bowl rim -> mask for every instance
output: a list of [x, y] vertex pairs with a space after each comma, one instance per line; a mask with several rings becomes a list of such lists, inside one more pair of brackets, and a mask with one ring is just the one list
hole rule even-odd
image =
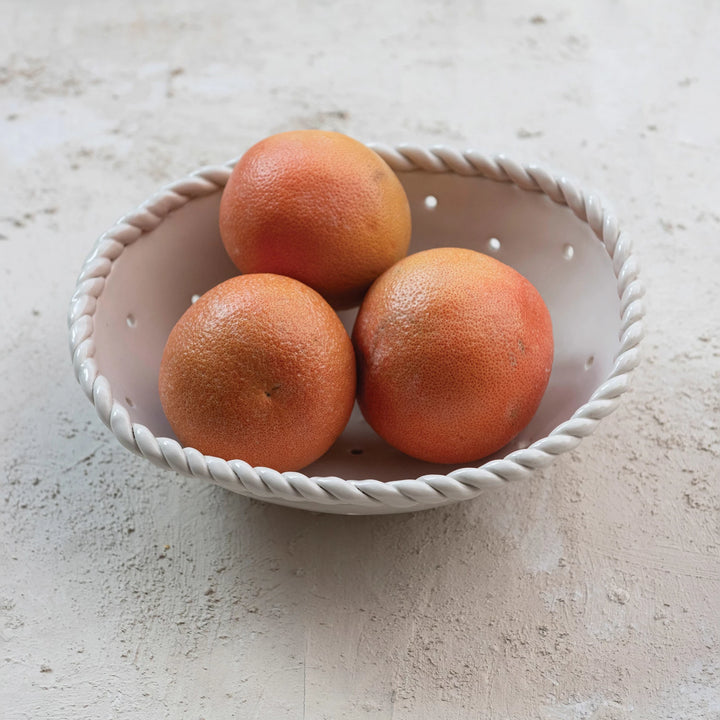
[[229, 460], [208, 456], [169, 437], [157, 437], [144, 425], [132, 421], [126, 408], [114, 399], [110, 382], [100, 372], [95, 359], [93, 315], [112, 265], [127, 246], [158, 226], [169, 213], [188, 202], [221, 191], [238, 159], [223, 164], [202, 167], [161, 189], [99, 236], [81, 268], [68, 312], [69, 343], [75, 377], [101, 419], [125, 448], [160, 466], [190, 476], [201, 478], [240, 494], [267, 501], [303, 508], [332, 512], [334, 507], [356, 514], [421, 510], [475, 497], [484, 490], [527, 477], [534, 471], [549, 466], [558, 456], [573, 449], [596, 429], [598, 423], [616, 409], [623, 394], [629, 389], [631, 376], [640, 361], [638, 346], [643, 336], [644, 292], [630, 237], [620, 229], [617, 219], [597, 194], [586, 192], [566, 176], [554, 174], [536, 164], [519, 164], [503, 155], [488, 156], [474, 149], [460, 151], [441, 144], [426, 148], [411, 144], [391, 145], [367, 143], [396, 172], [452, 173], [513, 184], [522, 190], [545, 194], [556, 204], [567, 206], [602, 242], [610, 257], [620, 300], [620, 344], [612, 369], [584, 404], [546, 436], [501, 458], [442, 474], [428, 474], [412, 479], [381, 481], [375, 479], [346, 480], [336, 476], [308, 476], [300, 472], [281, 473], [270, 468], [254, 467], [239, 459]]

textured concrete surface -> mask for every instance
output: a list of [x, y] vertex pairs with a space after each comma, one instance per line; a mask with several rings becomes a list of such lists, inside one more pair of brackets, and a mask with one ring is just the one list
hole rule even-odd
[[[470, 2], [307, 2], [227, 3], [0, 0], [0, 388], [0, 715], [4, 718], [274, 718], [601, 719], [720, 718], [720, 441], [720, 243], [718, 86], [720, 5], [710, 2]], [[64, 317], [77, 272], [96, 235], [160, 186], [203, 164], [224, 161], [271, 132], [298, 127], [336, 128], [364, 140], [469, 146], [565, 170], [610, 198], [637, 247], [648, 292], [644, 362], [621, 409], [592, 437], [535, 479], [451, 508], [395, 517], [345, 518], [310, 514], [257, 503], [158, 469], [124, 451], [97, 418], [71, 375]]]

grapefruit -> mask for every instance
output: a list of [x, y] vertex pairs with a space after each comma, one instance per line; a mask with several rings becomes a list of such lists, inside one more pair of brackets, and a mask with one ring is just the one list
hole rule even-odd
[[550, 377], [553, 358], [553, 335], [550, 315], [537, 289], [517, 271], [493, 258], [466, 248], [436, 248], [407, 256], [379, 277], [368, 291], [359, 310], [352, 336], [358, 364], [358, 398], [360, 409], [371, 427], [392, 446], [415, 458], [436, 463], [464, 463], [483, 458], [504, 446], [529, 422], [538, 407]]
[[231, 259], [241, 272], [282, 274], [298, 279], [321, 293], [336, 309], [356, 306], [374, 279], [407, 253], [411, 231], [410, 210], [406, 194], [397, 177], [381, 157], [362, 143], [341, 133], [316, 130], [296, 130], [270, 136], [251, 147], [236, 164], [222, 194], [219, 218], [222, 241]]
[[162, 357], [159, 378], [160, 400], [167, 418], [179, 441], [208, 455], [241, 460], [280, 471], [299, 470], [324, 454], [344, 429], [354, 404], [356, 384], [355, 361], [351, 340], [336, 313], [318, 293], [293, 278], [270, 274], [252, 274], [236, 276], [212, 288], [191, 305], [172, 329]]

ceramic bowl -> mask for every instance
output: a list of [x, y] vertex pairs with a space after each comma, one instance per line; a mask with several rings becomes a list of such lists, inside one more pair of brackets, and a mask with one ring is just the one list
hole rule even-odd
[[[324, 456], [301, 472], [280, 473], [270, 468], [251, 467], [240, 458], [226, 461], [178, 444], [163, 413], [157, 389], [160, 358], [171, 328], [195, 297], [237, 272], [224, 251], [218, 231], [218, 202], [234, 163], [203, 168], [164, 188], [101, 235], [81, 270], [69, 310], [69, 336], [74, 369], [79, 384], [122, 446], [159, 466], [264, 501], [315, 511], [351, 514], [372, 514], [414, 511], [473, 498], [484, 490], [527, 477], [578, 445], [617, 406], [638, 363], [638, 344], [642, 337], [642, 289], [629, 238], [596, 195], [582, 191], [575, 182], [534, 165], [522, 166], [503, 156], [489, 157], [475, 151], [460, 152], [449, 147], [370, 146], [388, 162], [406, 189], [412, 212], [413, 231], [410, 252], [437, 246], [464, 246], [487, 253], [516, 268], [536, 286], [551, 312], [556, 351], [550, 381], [540, 407], [527, 427], [505, 449], [471, 467], [428, 464], [408, 457], [388, 446], [369, 427], [356, 408], [344, 433]], [[340, 313], [350, 331], [355, 311]]]

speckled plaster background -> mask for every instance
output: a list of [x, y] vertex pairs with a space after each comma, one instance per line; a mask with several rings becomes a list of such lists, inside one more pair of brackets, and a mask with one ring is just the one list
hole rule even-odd
[[[704, 720], [720, 717], [720, 280], [719, 5], [710, 1], [491, 2], [217, 2], [100, 3], [89, 0], [0, 0], [0, 626], [0, 716], [11, 720], [85, 718], [299, 718], [623, 720], [633, 718]], [[301, 126], [339, 129], [363, 140], [468, 146], [562, 169], [611, 199], [624, 226], [633, 235], [648, 292], [645, 355], [631, 394], [594, 436], [536, 478], [452, 507], [410, 515], [350, 518], [319, 515], [265, 505], [153, 467], [123, 450], [97, 418], [71, 375], [64, 316], [80, 265], [100, 232], [162, 185], [202, 165], [225, 161], [269, 133]]]

